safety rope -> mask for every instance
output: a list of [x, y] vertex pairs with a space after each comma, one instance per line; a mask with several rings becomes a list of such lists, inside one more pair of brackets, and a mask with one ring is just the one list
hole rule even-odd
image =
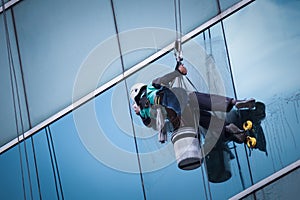
[[[17, 55], [20, 67], [20, 71], [22, 83], [25, 102], [26, 111], [29, 125], [29, 128], [32, 128], [31, 118], [30, 116], [29, 107], [26, 89], [25, 88], [25, 82], [24, 78], [23, 67], [20, 50], [19, 42], [16, 25], [13, 6], [11, 9], [11, 16], [12, 20], [13, 28], [16, 44], [17, 51]], [[36, 154], [35, 148], [34, 141], [33, 137], [30, 137], [31, 141], [31, 145], [33, 153], [34, 164], [36, 176], [36, 179], [38, 188], [39, 198], [42, 199], [42, 197], [40, 185], [40, 180], [39, 176], [37, 163]]]
[[19, 159], [21, 171], [22, 182], [23, 192], [23, 196], [25, 200], [26, 200], [25, 180], [25, 178], [23, 166], [23, 161], [21, 149], [20, 143], [20, 139], [18, 134], [19, 132], [18, 124], [17, 117], [18, 119], [17, 113], [16, 102], [15, 98], [16, 99], [14, 89], [13, 77], [11, 67], [10, 70], [10, 79], [11, 89], [13, 100], [14, 115], [15, 119], [16, 132], [17, 142], [19, 154]]
[[[195, 130], [197, 131], [197, 135], [199, 142], [201, 154], [201, 158], [203, 159], [203, 165], [201, 165], [202, 180], [204, 185], [204, 190], [206, 199], [210, 199], [211, 200], [212, 198], [211, 190], [209, 181], [207, 175], [208, 177], [207, 163], [205, 158], [205, 154], [204, 149], [202, 146], [202, 143], [200, 135], [200, 128], [198, 124], [199, 124], [199, 116], [198, 118], [196, 114], [194, 114], [194, 118]], [[206, 178], [205, 176], [206, 173]]]
[[53, 175], [54, 176], [55, 186], [57, 197], [58, 200], [59, 198], [59, 194], [57, 181], [56, 177], [56, 173], [54, 165], [53, 157], [50, 144], [49, 137], [49, 133], [47, 127], [45, 129], [47, 141], [48, 148], [50, 156], [51, 163]]
[[[129, 94], [126, 92], [126, 95], [127, 93], [128, 107], [129, 111], [131, 120], [131, 124], [133, 131], [134, 138], [135, 148], [136, 151], [138, 164], [140, 177], [141, 181], [143, 194], [144, 200], [146, 200], [146, 193], [145, 188], [143, 175], [142, 170], [141, 163], [138, 146], [137, 141], [136, 132], [134, 126], [130, 103], [129, 98], [130, 100]], [[111, 0], [111, 7], [113, 15], [115, 29], [117, 40], [118, 46], [118, 50], [120, 55], [120, 59], [122, 68], [123, 74], [125, 73], [125, 67], [122, 53], [118, 27], [116, 17], [115, 9], [114, 5], [113, 0]], [[124, 81], [126, 91], [128, 91], [128, 85], [126, 79]]]
[[[228, 47], [226, 38], [225, 33], [223, 21], [219, 22], [221, 23], [222, 33], [225, 45], [226, 52], [227, 58], [228, 63], [231, 77], [232, 85], [233, 85], [234, 95], [235, 99], [237, 99], [237, 94], [235, 84], [234, 82], [232, 68], [229, 56]], [[234, 142], [233, 141], [234, 149], [235, 153], [240, 177], [243, 189], [245, 189], [245, 183], [242, 175], [241, 168], [238, 156], [236, 149], [236, 146]], [[244, 143], [244, 148], [246, 155], [248, 169], [250, 177], [250, 180], [252, 185], [254, 184], [253, 179], [252, 172], [250, 164], [248, 155], [247, 154], [247, 150], [245, 145]], [[220, 10], [220, 6], [219, 4], [219, 8]]]
[[[231, 77], [231, 80], [233, 88], [234, 95], [235, 99], [237, 99], [237, 95], [236, 91], [235, 82], [234, 83], [232, 68], [229, 56], [227, 41], [225, 36], [225, 32], [224, 28], [223, 21], [221, 21], [221, 25], [223, 38], [224, 39], [225, 47], [227, 58], [228, 63]], [[245, 182], [241, 171], [241, 167], [239, 159], [237, 152], [235, 143], [233, 141], [233, 147], [238, 168], [240, 179], [243, 189], [245, 189]], [[217, 1], [219, 13], [221, 13], [221, 9], [219, 1]]]
[[[174, 49], [174, 54], [176, 58], [177, 63], [182, 61], [183, 59], [182, 46], [182, 39], [181, 35], [182, 33], [181, 12], [180, 0], [174, 0], [175, 14], [176, 39]], [[200, 142], [201, 156], [203, 159], [203, 165], [201, 165], [202, 176], [204, 187], [205, 195], [206, 199], [212, 199], [211, 191], [209, 182], [207, 177], [205, 179], [205, 174], [207, 175], [207, 165], [206, 163], [204, 151]], [[201, 141], [200, 136], [198, 122], [199, 124], [199, 119], [194, 114], [194, 118], [195, 130], [197, 131], [197, 135], [199, 142]], [[179, 77], [178, 80], [178, 86], [187, 89], [187, 86], [183, 78], [184, 77]], [[194, 90], [197, 91], [197, 89], [190, 79], [189, 78], [185, 76], [185, 78]], [[172, 85], [172, 87], [174, 83], [173, 81]]]
[[[209, 182], [207, 178], [207, 164], [206, 166], [205, 162], [206, 164], [205, 157], [203, 157], [204, 163], [203, 162], [204, 166], [202, 165], [201, 167], [202, 179], [205, 195], [205, 199], [208, 200], [208, 199], [212, 200], [212, 198], [210, 186]], [[201, 156], [205, 155], [204, 154], [202, 149], [201, 152]], [[206, 178], [205, 176], [206, 173]]]
[[[3, 18], [5, 30], [6, 43], [7, 45], [8, 59], [10, 70], [10, 77], [12, 88], [12, 92], [14, 109], [16, 126], [18, 142], [20, 158], [21, 165], [22, 181], [24, 199], [26, 199], [25, 180], [25, 176], [24, 174], [22, 160], [23, 162], [20, 146], [19, 134], [18, 136], [19, 131], [18, 118], [17, 109], [19, 110], [19, 114], [21, 129], [22, 135], [24, 139], [24, 129], [22, 113], [21, 108], [20, 98], [18, 90], [18, 86], [15, 69], [12, 54], [8, 26], [6, 12], [4, 0], [2, 0], [3, 14]], [[31, 177], [28, 158], [28, 154], [25, 139], [23, 143], [24, 145], [25, 160], [26, 164], [29, 184], [30, 194], [31, 199], [33, 199], [33, 195]], [[15, 97], [15, 93], [16, 91], [16, 95]]]
[[[201, 142], [199, 125], [199, 119], [195, 113], [194, 114], [193, 118], [194, 120], [194, 128], [196, 132], [197, 130], [197, 136], [196, 136], [199, 141], [200, 148], [201, 154], [201, 158], [203, 158], [203, 165], [201, 165], [202, 178], [203, 180], [205, 195], [206, 199], [212, 199], [210, 184], [207, 177], [205, 179], [205, 173], [206, 175], [208, 174], [207, 167], [204, 150], [201, 145], [202, 145]], [[184, 88], [187, 89], [188, 87], [183, 78], [184, 77], [177, 77], [178, 81], [178, 87]], [[194, 88], [196, 92], [197, 90], [190, 80], [185, 75], [186, 81], [187, 79], [189, 84], [190, 83], [193, 88]], [[175, 82], [174, 81], [171, 85], [171, 87], [173, 87]]]
[[[181, 15], [181, 11], [180, 0], [174, 0], [175, 14], [176, 39], [174, 49], [174, 54], [176, 58], [177, 63], [182, 61], [183, 59], [182, 46], [182, 40], [181, 36], [182, 32]], [[207, 175], [207, 165], [206, 163], [204, 151], [200, 144], [201, 154], [201, 158], [203, 158], [203, 165], [201, 165], [201, 168], [203, 183], [205, 194], [206, 199], [212, 199], [211, 191], [209, 182], [207, 177], [205, 179], [205, 174]], [[197, 132], [197, 137], [199, 141], [200, 142], [201, 142], [199, 130], [199, 120], [196, 116], [196, 113], [194, 116], [194, 123], [195, 127], [194, 127]], [[178, 82], [178, 86], [186, 89], [188, 88], [185, 82], [183, 77], [179, 77], [177, 78]], [[185, 78], [193, 89], [196, 91], [198, 90], [189, 78], [185, 76]], [[175, 81], [170, 85], [173, 87]]]
[[[203, 158], [203, 165], [201, 165], [201, 169], [203, 184], [205, 195], [206, 199], [212, 199], [210, 184], [207, 177], [205, 179], [205, 173], [206, 175], [208, 174], [207, 167], [204, 150], [201, 145], [202, 145], [201, 142], [199, 125], [199, 119], [195, 113], [193, 117], [194, 121], [194, 128], [197, 133], [196, 137], [199, 141], [200, 148], [201, 154], [201, 158]], [[196, 91], [197, 91], [196, 87], [194, 85], [190, 80], [189, 78], [185, 76], [183, 77], [181, 76], [182, 77], [177, 77], [178, 84], [178, 88], [179, 87], [187, 89], [188, 88], [187, 84], [184, 80], [184, 77], [188, 82], [194, 89]], [[175, 83], [175, 81], [173, 81], [170, 86], [173, 87]]]
[[182, 36], [182, 32], [181, 15], [181, 11], [180, 0], [174, 0], [175, 18], [176, 37], [176, 38], [174, 46], [174, 54], [176, 58], [177, 62], [183, 61], [182, 60]]
[[209, 40], [210, 53], [211, 57], [213, 55], [212, 48], [212, 41], [210, 27], [208, 30]]
[[57, 199], [60, 199], [59, 191], [60, 192], [62, 200], [64, 199], [64, 195], [63, 191], [62, 186], [60, 175], [58, 167], [58, 163], [56, 158], [56, 154], [54, 146], [54, 141], [53, 143], [52, 135], [51, 131], [50, 126], [46, 126], [45, 129], [47, 141], [49, 152], [51, 163], [53, 173], [54, 177], [56, 191], [57, 197]]
[[56, 154], [54, 146], [54, 142], [53, 142], [51, 130], [49, 125], [48, 127], [48, 129], [50, 140], [50, 142], [52, 147], [54, 160], [55, 166], [57, 173], [58, 181], [59, 185], [62, 198], [64, 200], [64, 195], [63, 191], [62, 186], [60, 175], [58, 165]]

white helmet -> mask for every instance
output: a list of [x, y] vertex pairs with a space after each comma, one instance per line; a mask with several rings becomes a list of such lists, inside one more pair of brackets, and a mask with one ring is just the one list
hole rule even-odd
[[146, 84], [142, 83], [138, 83], [134, 84], [131, 88], [130, 93], [130, 97], [134, 102], [135, 100], [135, 98], [139, 93], [143, 87], [146, 87]]

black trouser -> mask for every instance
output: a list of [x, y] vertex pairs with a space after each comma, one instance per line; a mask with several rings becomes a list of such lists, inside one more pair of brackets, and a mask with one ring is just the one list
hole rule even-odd
[[[216, 116], [212, 115], [210, 111], [214, 111], [229, 112], [233, 107], [232, 102], [233, 98], [226, 97], [219, 95], [202, 93], [198, 92], [193, 92], [184, 98], [184, 94], [180, 93], [175, 93], [176, 96], [182, 107], [181, 109], [182, 111], [181, 116], [178, 116], [176, 112], [172, 109], [166, 108], [168, 116], [168, 119], [172, 122], [174, 129], [178, 129], [181, 126], [188, 126], [195, 127], [195, 119], [199, 119], [199, 125], [206, 129], [210, 127], [224, 127], [224, 120], [220, 119]], [[170, 100], [164, 98], [165, 102], [170, 102]], [[213, 124], [209, 125], [212, 120]], [[185, 103], [184, 99], [188, 99]], [[185, 105], [188, 101], [188, 106]]]
[[[221, 96], [222, 95], [209, 94], [197, 92], [193, 92], [189, 94], [189, 110], [186, 110], [183, 114], [182, 118], [184, 123], [183, 125], [194, 125], [194, 123], [195, 115], [199, 120], [199, 125], [206, 129], [211, 128], [218, 127], [222, 127], [222, 132], [224, 132], [224, 130], [225, 120], [212, 115], [210, 111], [215, 111], [228, 112], [232, 109], [234, 105], [232, 102], [233, 98]], [[210, 124], [212, 120], [214, 124]]]

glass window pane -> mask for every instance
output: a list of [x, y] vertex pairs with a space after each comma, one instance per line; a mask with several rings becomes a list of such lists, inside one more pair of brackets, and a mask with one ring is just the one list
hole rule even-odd
[[13, 148], [8, 151], [4, 154], [0, 156], [0, 171], [1, 179], [0, 183], [1, 191], [1, 198], [6, 199], [24, 199], [24, 195], [22, 181], [22, 177], [20, 161], [20, 155], [18, 149], [19, 148]]
[[235, 4], [243, 0], [217, 0], [221, 3], [220, 4], [221, 11], [223, 11], [229, 8]]
[[[44, 128], [43, 130], [33, 136], [34, 145], [35, 151], [35, 156], [37, 161], [36, 164], [38, 172], [39, 178], [39, 185], [42, 198], [43, 199], [54, 199], [58, 198], [58, 195], [61, 195], [59, 185], [54, 156], [53, 155], [52, 144], [49, 135], [46, 135], [46, 132]], [[49, 134], [48, 131], [47, 129], [47, 134]]]
[[[10, 141], [17, 137], [16, 136], [29, 128], [29, 124], [27, 115], [25, 97], [24, 99], [24, 94], [22, 78], [16, 45], [15, 40], [15, 35], [13, 29], [11, 10], [10, 9], [5, 11], [6, 18], [4, 17], [4, 13], [0, 13], [0, 44], [1, 42], [0, 49], [1, 54], [0, 57], [0, 91], [2, 95], [0, 99], [0, 109], [1, 113], [0, 118], [1, 125], [0, 130], [1, 132], [0, 147]], [[8, 32], [6, 29], [5, 22], [7, 24]]]
[[[269, 185], [268, 185], [255, 193], [256, 198], [260, 199], [261, 198], [270, 199], [274, 199], [279, 197], [282, 199], [292, 199], [296, 198], [299, 194], [299, 190], [298, 186], [300, 183], [300, 172], [299, 168], [294, 171], [281, 178], [273, 183]], [[250, 195], [253, 196], [255, 195]]]
[[[93, 199], [142, 199], [143, 196], [140, 177], [137, 162], [137, 157], [135, 151], [133, 138], [129, 136], [119, 129], [114, 120], [111, 110], [111, 105], [112, 91], [115, 89], [110, 89], [96, 98], [95, 100], [84, 105], [75, 111], [73, 115], [68, 115], [51, 125], [51, 129], [57, 157], [61, 179], [63, 186], [64, 195], [66, 199], [84, 198]], [[118, 112], [121, 113], [125, 112], [129, 120], [127, 106]], [[126, 99], [119, 94], [119, 100]]]
[[300, 29], [295, 19], [300, 17], [299, 9], [300, 5], [298, 1], [255, 1], [251, 5], [241, 10], [224, 21], [225, 28], [228, 47], [234, 74], [234, 78], [237, 92], [239, 97], [255, 97], [266, 104], [267, 114], [266, 119], [262, 122], [262, 126], [266, 140], [266, 144], [268, 156], [258, 151], [251, 152], [250, 163], [254, 182], [257, 182], [299, 159], [299, 146], [296, 145], [300, 140], [299, 134], [295, 132], [299, 127], [298, 112], [299, 114], [299, 91], [300, 87], [298, 79], [299, 69], [298, 65], [300, 49], [298, 43], [300, 42], [299, 37]]
[[[56, 113], [71, 104], [73, 99], [75, 100], [93, 90], [100, 84], [98, 78], [105, 68], [119, 55], [116, 40], [114, 40], [105, 46], [98, 46], [108, 38], [115, 33], [111, 9], [108, 1], [89, 1], [89, 3], [60, 1], [23, 1], [16, 5], [14, 9], [21, 56], [23, 64], [25, 83], [27, 94], [32, 125], [35, 125]], [[85, 68], [82, 64], [89, 64], [89, 71], [85, 83], [80, 86], [80, 91], [75, 94], [78, 96], [73, 96], [73, 88], [76, 83], [78, 74], [83, 73], [80, 68]], [[121, 66], [110, 68], [110, 79], [121, 72]], [[88, 57], [97, 55], [98, 58], [90, 59], [88, 63], [84, 63]]]
[[[112, 87], [101, 93], [97, 97], [56, 121], [30, 138], [2, 154], [0, 158], [0, 188], [4, 188], [3, 197], [10, 199], [23, 199], [25, 194], [26, 198], [38, 199], [40, 194], [44, 198], [54, 198], [63, 194], [66, 199], [144, 199], [157, 199], [161, 198], [172, 199], [209, 199], [226, 199], [241, 191], [298, 159], [300, 135], [295, 133], [299, 128], [299, 93], [298, 68], [300, 48], [298, 47], [300, 30], [297, 23], [300, 5], [298, 1], [256, 1], [249, 6], [224, 20], [226, 39], [225, 42], [221, 23], [217, 23], [183, 45], [184, 63], [188, 70], [187, 78], [188, 90], [213, 93], [234, 97], [236, 88], [238, 98], [253, 97], [267, 105], [267, 118], [258, 122], [262, 130], [256, 127], [265, 138], [260, 138], [257, 143], [265, 142], [266, 150], [257, 149], [249, 150], [245, 144], [222, 143], [222, 149], [212, 145], [208, 151], [209, 134], [202, 128], [204, 147], [207, 156], [201, 168], [190, 171], [184, 171], [178, 168], [174, 146], [171, 140], [172, 134], [168, 134], [168, 141], [162, 144], [158, 141], [157, 131], [144, 126], [131, 107], [133, 103], [128, 95], [131, 87], [135, 82], [150, 83], [154, 79], [174, 70], [176, 62], [172, 51], [120, 82], [114, 82]], [[125, 1], [114, 1], [124, 66], [120, 58], [110, 1], [102, 2], [94, 0], [86, 4], [75, 0], [72, 4], [65, 2], [54, 3], [49, 1], [42, 2], [34, 1], [20, 1], [14, 8], [21, 60], [23, 62], [25, 83], [28, 94], [30, 116], [35, 125], [69, 105], [74, 101], [122, 73], [122, 66], [126, 70], [175, 40], [174, 1], [155, 2]], [[21, 126], [20, 115], [14, 116], [13, 94], [20, 93], [20, 108], [15, 109], [21, 114], [25, 131], [29, 128], [29, 118], [27, 117], [20, 66], [13, 28], [13, 17], [10, 9], [7, 13], [12, 50], [16, 68], [17, 90], [11, 91], [11, 81], [4, 29], [0, 29], [0, 60], [0, 90], [4, 97], [0, 101], [0, 109], [4, 114], [1, 118], [1, 135], [8, 141], [16, 136], [16, 117], [19, 131]], [[218, 2], [206, 0], [201, 1], [189, 0], [181, 4], [183, 32], [186, 33], [218, 14]], [[240, 1], [220, 1], [222, 11]], [[257, 194], [264, 196], [270, 188], [266, 188]], [[232, 80], [230, 65], [232, 65], [235, 89]], [[220, 117], [226, 117], [220, 113], [212, 113]], [[53, 139], [48, 143], [50, 134]], [[4, 17], [0, 13], [0, 21]], [[240, 114], [244, 111], [235, 111]]]
[[[6, 45], [5, 32], [4, 26], [3, 23], [3, 15], [0, 15], [0, 21], [1, 19], [0, 28], [0, 35], [1, 35], [0, 39], [0, 43], [5, 45], [0, 45], [0, 67], [1, 65], [0, 71], [1, 69], [0, 76], [0, 89], [2, 96], [0, 99], [0, 109], [2, 113], [6, 113], [0, 115], [0, 120], [2, 125], [1, 128], [1, 142], [0, 146], [11, 140], [16, 137], [17, 133], [16, 133], [14, 109], [13, 105], [12, 90], [10, 74], [10, 69], [8, 61], [8, 55]], [[12, 132], [16, 134], [11, 134]]]
[[[39, 185], [39, 179], [38, 172], [39, 174], [39, 169], [36, 164], [34, 147], [33, 146], [33, 140], [30, 138], [25, 141], [21, 142], [1, 155], [0, 160], [0, 172], [2, 178], [0, 182], [1, 190], [1, 198], [8, 199], [38, 199], [40, 194]], [[51, 188], [51, 184], [47, 179], [47, 183], [50, 189]]]
[[[191, 199], [205, 198], [205, 193], [217, 199], [229, 197], [242, 188], [239, 175], [234, 172], [239, 170], [235, 160], [226, 159], [223, 164], [221, 159], [215, 158], [214, 163], [209, 166], [210, 175], [208, 178], [204, 168], [204, 174], [201, 168], [187, 172], [182, 170], [178, 169], [174, 154], [174, 149], [169, 137], [168, 143], [160, 144], [157, 138], [157, 131], [150, 131], [148, 127], [144, 127], [133, 112], [133, 118], [135, 125], [136, 134], [140, 135], [141, 133], [145, 134], [138, 141], [139, 151], [151, 153], [148, 158], [141, 159], [141, 164], [144, 175], [145, 185], [148, 197], [155, 199], [159, 197], [160, 193], [156, 193], [159, 189], [172, 186], [172, 190], [164, 191], [164, 197], [169, 198], [176, 198], [181, 195], [186, 196]], [[226, 95], [230, 96], [234, 96], [229, 67], [227, 61], [227, 57], [225, 45], [220, 24], [207, 32], [196, 37], [191, 41], [183, 45], [183, 49], [184, 63], [188, 69], [188, 77], [199, 92], [208, 92]], [[141, 70], [127, 80], [129, 86], [137, 82], [150, 83], [155, 78], [160, 77], [174, 69], [175, 63], [173, 55], [171, 53]], [[231, 179], [222, 181], [218, 184], [209, 183], [209, 190], [207, 179], [212, 180], [220, 170], [231, 165]], [[233, 190], [226, 190], [227, 183], [236, 185]], [[246, 159], [241, 162], [245, 166], [242, 173], [248, 174], [247, 170]], [[240, 146], [241, 156], [245, 156], [243, 145]], [[250, 180], [244, 177], [246, 184], [250, 185]], [[188, 88], [192, 91], [196, 88]], [[214, 155], [210, 154], [211, 159]], [[200, 191], [198, 192], [192, 192], [190, 191]], [[145, 135], [148, 134], [148, 139]], [[207, 191], [210, 190], [211, 194]]]
[[[163, 1], [156, 0], [154, 1], [143, 1], [132, 0], [128, 1], [115, 1], [115, 8], [117, 24], [119, 32], [126, 32], [120, 38], [121, 46], [126, 68], [128, 68], [148, 57], [167, 45], [175, 41], [176, 35], [175, 5], [173, 0]], [[216, 1], [204, 0], [189, 0], [187, 1], [181, 2], [180, 7], [181, 15], [178, 14], [177, 20], [181, 19], [182, 33], [185, 34], [191, 31], [213, 17], [218, 14], [217, 3]], [[179, 27], [177, 27], [177, 31], [180, 32]]]

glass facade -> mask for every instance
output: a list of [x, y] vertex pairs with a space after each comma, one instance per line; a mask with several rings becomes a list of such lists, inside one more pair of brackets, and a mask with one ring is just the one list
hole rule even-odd
[[[297, 20], [300, 14], [300, 2], [295, 0], [283, 1], [278, 0], [258, 1], [189, 0], [179, 2], [183, 38], [201, 26], [199, 32], [183, 42], [183, 61], [188, 70], [187, 79], [188, 89], [240, 98], [253, 97], [266, 105], [266, 117], [261, 123], [263, 137], [258, 141], [266, 144], [265, 149], [248, 149], [247, 145], [230, 142], [223, 145], [221, 151], [202, 140], [202, 149], [206, 156], [200, 168], [192, 170], [178, 169], [170, 134], [166, 143], [159, 143], [156, 131], [145, 127], [131, 108], [132, 101], [129, 96], [130, 87], [137, 82], [150, 83], [154, 79], [172, 71], [176, 63], [172, 43], [176, 38], [175, 1], [148, 1], [94, 0], [86, 2], [78, 1], [47, 1], [28, 0], [19, 2], [0, 14], [0, 119], [1, 124], [0, 131], [0, 199], [227, 199], [242, 191], [299, 159], [299, 103], [300, 85], [298, 81], [300, 42]], [[274, 189], [279, 195], [281, 186], [269, 186], [246, 199], [262, 199], [271, 197]], [[238, 9], [235, 13], [220, 21], [218, 17], [232, 9]], [[289, 194], [283, 193], [285, 198], [295, 199], [298, 191]], [[299, 177], [298, 171], [293, 172], [292, 177]], [[215, 113], [220, 117], [224, 117], [223, 113]], [[225, 171], [230, 174], [223, 179]], [[292, 182], [288, 176], [284, 181]]]
[[[256, 193], [256, 198], [261, 199], [272, 199], [277, 198], [284, 199], [288, 199], [299, 196], [299, 192], [298, 189], [296, 185], [299, 184], [299, 167], [298, 170], [292, 172], [278, 181], [275, 182], [269, 185]], [[254, 199], [253, 195], [250, 197], [246, 197], [249, 199]]]

